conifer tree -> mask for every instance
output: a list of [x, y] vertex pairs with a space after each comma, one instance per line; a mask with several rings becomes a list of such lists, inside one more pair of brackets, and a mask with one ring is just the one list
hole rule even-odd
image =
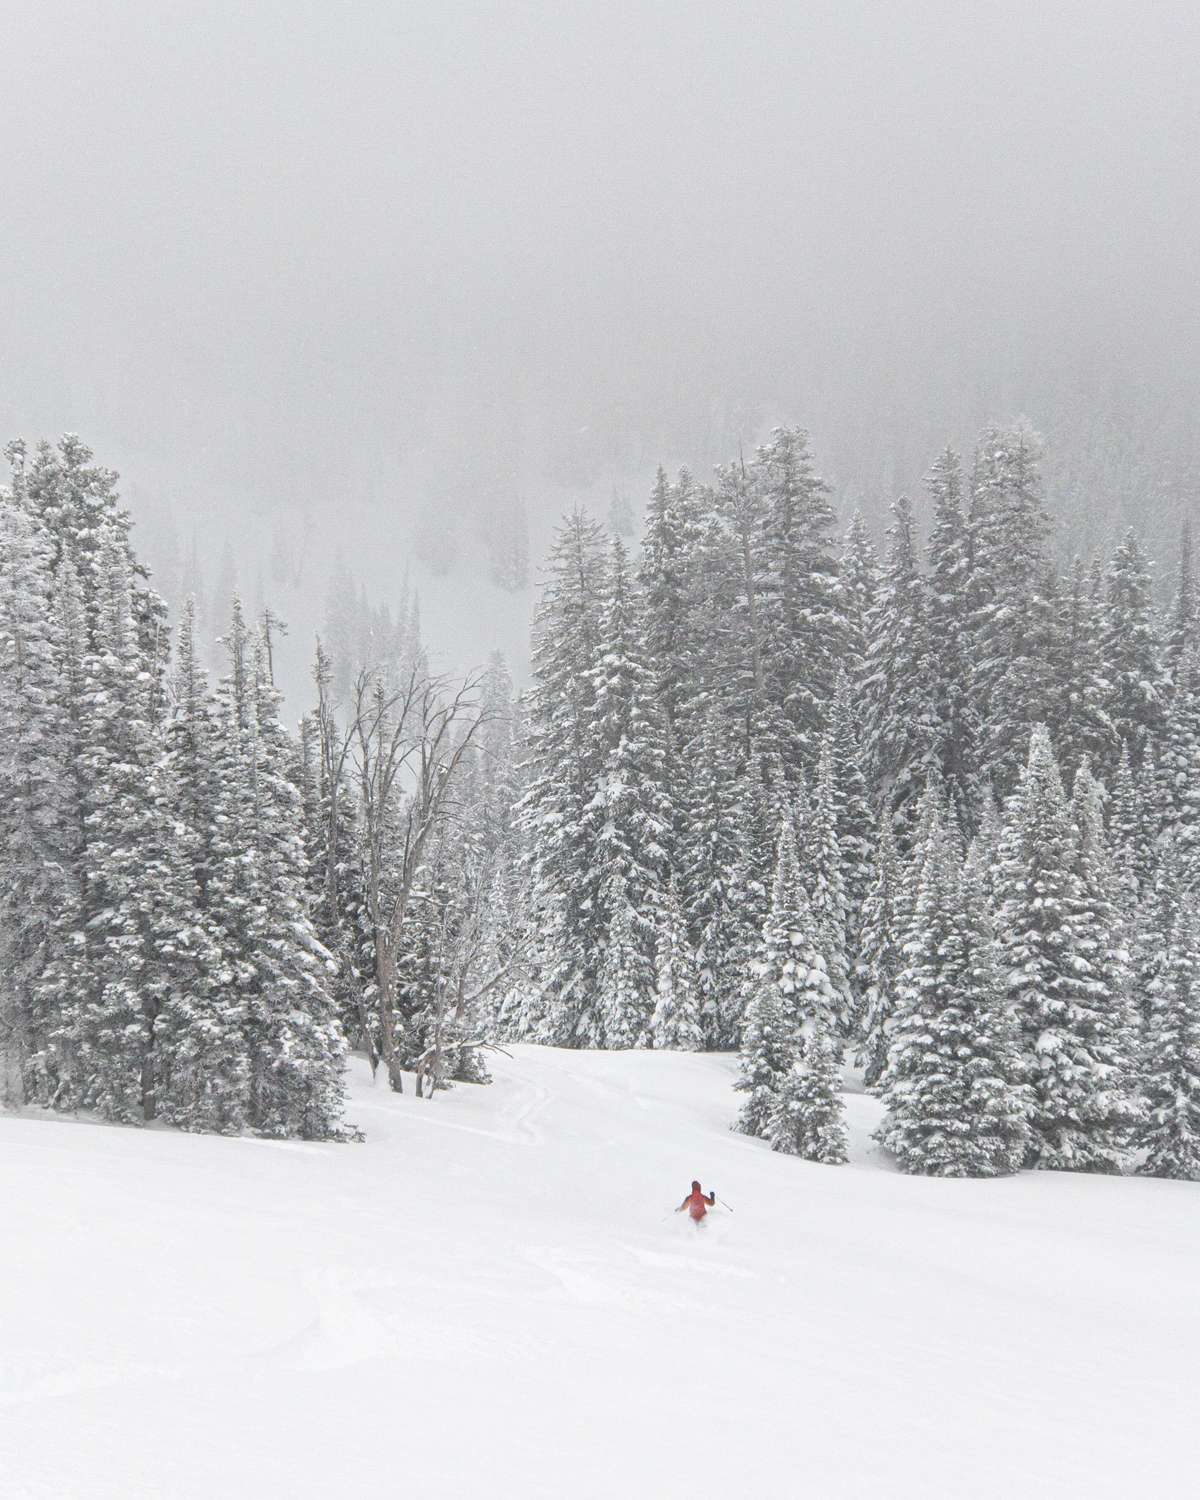
[[901, 917], [903, 869], [889, 823], [883, 823], [875, 855], [875, 879], [864, 904], [859, 959], [864, 995], [860, 1056], [865, 1069], [864, 1084], [871, 1090], [878, 1085], [886, 1066], [890, 1041], [888, 1027], [896, 1005], [898, 980], [904, 965], [903, 945], [906, 937]]
[[170, 797], [159, 763], [161, 748], [157, 721], [162, 712], [164, 658], [148, 658], [136, 615], [138, 602], [128, 548], [120, 531], [102, 521], [92, 559], [96, 578], [91, 648], [85, 660], [85, 705], [88, 729], [81, 763], [87, 785], [83, 870], [86, 906], [86, 940], [78, 961], [84, 970], [70, 1025], [86, 1082], [78, 1099], [110, 1118], [132, 1122], [154, 1119], [171, 1071], [171, 1054], [163, 1046], [167, 1007], [194, 1007], [207, 985], [205, 969], [212, 957], [210, 937], [199, 920], [194, 875], [167, 811]]
[[847, 941], [848, 913], [840, 844], [837, 831], [838, 794], [835, 782], [832, 738], [825, 736], [817, 771], [815, 793], [810, 809], [799, 825], [804, 849], [802, 872], [815, 925], [814, 940], [825, 959], [829, 980], [838, 998], [840, 1034], [847, 1034], [855, 1012], [855, 1002], [851, 991]]
[[1098, 916], [1079, 866], [1079, 840], [1046, 729], [1041, 725], [1032, 734], [1028, 766], [1008, 807], [996, 889], [1002, 979], [1021, 1031], [1026, 1076], [1033, 1093], [1031, 1165], [1062, 1170], [1116, 1172], [1136, 1113], [1126, 1093], [1123, 997], [1112, 990]]
[[887, 1113], [877, 1136], [906, 1172], [940, 1176], [995, 1176], [1017, 1170], [1028, 1148], [1027, 1103], [1018, 1079], [1020, 1065], [1014, 1025], [1005, 1005], [992, 956], [992, 936], [983, 892], [972, 872], [961, 867], [955, 842], [938, 813], [922, 849], [917, 897], [905, 944], [906, 966], [899, 980], [899, 1003], [892, 1022], [892, 1041], [881, 1093]]
[[863, 762], [861, 727], [851, 697], [849, 675], [841, 672], [829, 712], [829, 721], [821, 753], [829, 758], [836, 815], [835, 829], [846, 902], [846, 947], [851, 986], [858, 998], [862, 999], [858, 975], [862, 908], [874, 879], [873, 856], [876, 839], [875, 821]]
[[861, 512], [856, 510], [844, 540], [839, 569], [840, 601], [845, 641], [843, 668], [855, 690], [865, 677], [870, 643], [870, 620], [881, 582], [881, 573], [869, 530]]
[[325, 980], [331, 957], [318, 941], [308, 912], [299, 792], [285, 775], [290, 750], [278, 718], [279, 694], [271, 682], [261, 632], [248, 632], [235, 598], [226, 646], [231, 670], [220, 684], [215, 711], [214, 757], [220, 779], [209, 900], [222, 915], [222, 942], [243, 1012], [247, 1122], [261, 1134], [321, 1139], [338, 1135], [344, 1092], [342, 1055], [345, 1047]]
[[871, 615], [868, 674], [864, 687], [869, 707], [866, 750], [873, 795], [882, 820], [891, 820], [903, 846], [907, 847], [916, 801], [935, 762], [925, 586], [920, 571], [910, 502], [903, 496], [891, 506], [896, 521], [889, 532], [890, 544], [884, 579]]
[[[533, 689], [530, 697], [529, 782], [520, 810], [530, 865], [530, 882], [540, 957], [536, 1007], [540, 1039], [559, 1045], [583, 1045], [585, 1020], [594, 1001], [605, 936], [594, 819], [584, 814], [593, 802], [608, 748], [594, 733], [596, 668], [601, 652], [601, 626], [606, 590], [606, 547], [601, 527], [578, 510], [559, 529], [546, 566], [549, 576], [534, 620]], [[532, 1024], [532, 1010], [526, 1005], [528, 1024]]]
[[1147, 1153], [1141, 1171], [1150, 1176], [1200, 1181], [1200, 949], [1200, 917], [1190, 896], [1177, 901], [1162, 975], [1151, 1016], [1143, 1087], [1146, 1103], [1146, 1117], [1138, 1143]]
[[1120, 752], [1108, 709], [1109, 685], [1105, 678], [1100, 649], [1101, 628], [1100, 609], [1082, 561], [1077, 558], [1069, 590], [1061, 600], [1059, 628], [1054, 635], [1048, 669], [1052, 691], [1046, 719], [1063, 768], [1073, 774], [1084, 761], [1107, 768], [1110, 776]]
[[70, 810], [64, 694], [64, 634], [55, 596], [50, 539], [17, 497], [0, 491], [0, 848], [0, 1099], [20, 1103], [26, 1094], [26, 1071], [46, 1043], [48, 1022], [36, 1001], [36, 986], [50, 957], [54, 912], [69, 904]]
[[[1158, 851], [1169, 849], [1186, 890], [1200, 889], [1200, 651], [1190, 643], [1181, 654], [1175, 670], [1175, 683], [1166, 708], [1152, 768], [1144, 762], [1140, 779], [1144, 783], [1153, 775], [1151, 796]], [[1145, 869], [1147, 852], [1135, 847], [1135, 859]]]
[[698, 1016], [707, 1046], [725, 1047], [737, 1044], [740, 1027], [740, 990], [747, 956], [757, 939], [753, 914], [745, 908], [746, 889], [738, 877], [745, 869], [744, 812], [724, 726], [715, 709], [708, 710], [699, 737], [686, 748], [685, 760], [686, 817], [676, 853], [689, 936], [695, 956]]
[[735, 1087], [750, 1095], [739, 1117], [738, 1128], [747, 1134], [768, 1135], [782, 1086], [802, 1048], [804, 1036], [836, 1036], [838, 998], [830, 982], [824, 957], [819, 951], [816, 924], [801, 874], [792, 819], [786, 816], [780, 831], [771, 909], [745, 983], [749, 997], [743, 1029], [741, 1077]]
[[[1101, 656], [1108, 692], [1105, 707], [1116, 737], [1111, 756], [1111, 769], [1115, 767], [1121, 741], [1127, 743], [1134, 768], [1142, 763], [1152, 742], [1161, 735], [1163, 729], [1165, 686], [1153, 616], [1150, 564], [1132, 528], [1114, 554], [1107, 571], [1101, 627]], [[1102, 774], [1110, 769], [1110, 765], [1101, 765]]]
[[653, 1046], [657, 1049], [696, 1051], [702, 1049], [703, 1039], [697, 1013], [697, 992], [695, 958], [689, 945], [683, 913], [673, 884], [666, 893], [658, 933], [656, 964], [656, 987], [657, 997], [650, 1028]]
[[[592, 672], [594, 709], [589, 735], [600, 771], [592, 801], [583, 809], [582, 820], [596, 853], [594, 871], [611, 950], [615, 942], [611, 928], [618, 920], [628, 926], [621, 939], [637, 948], [642, 962], [622, 961], [623, 984], [637, 971], [642, 988], [638, 1008], [651, 1011], [656, 931], [669, 875], [669, 854], [673, 841], [674, 810], [666, 789], [665, 739], [648, 668], [623, 543], [614, 537], [608, 597], [601, 625], [601, 657]], [[605, 1036], [614, 1033], [606, 1021], [600, 1028]], [[610, 1001], [601, 999], [601, 1009], [607, 1013]]]
[[979, 744], [982, 728], [971, 683], [970, 582], [970, 552], [966, 518], [963, 513], [964, 488], [959, 457], [948, 447], [935, 463], [926, 482], [934, 512], [928, 547], [929, 574], [926, 592], [932, 734], [936, 761], [948, 802], [962, 828], [972, 828], [980, 799]]
[[814, 765], [824, 724], [824, 707], [832, 696], [845, 635], [831, 533], [835, 518], [828, 485], [813, 473], [807, 434], [798, 428], [779, 427], [772, 431], [770, 442], [758, 449], [751, 471], [751, 482], [759, 496], [763, 570], [760, 605], [766, 695], [791, 725], [795, 744], [809, 766]]
[[981, 730], [982, 755], [995, 789], [1003, 799], [1016, 785], [1032, 725], [1048, 716], [1051, 691], [1048, 663], [1056, 607], [1046, 596], [1047, 565], [1045, 547], [1049, 526], [1039, 468], [1040, 452], [1034, 436], [1023, 425], [1007, 431], [991, 425], [979, 437], [971, 480], [967, 538], [971, 553], [970, 589], [971, 689]]
[[1190, 519], [1185, 517], [1181, 524], [1179, 569], [1175, 599], [1165, 640], [1165, 660], [1173, 675], [1186, 652], [1197, 644], [1196, 631], [1197, 609], [1191, 559], [1191, 532]]
[[841, 1092], [841, 1075], [836, 1046], [823, 1024], [813, 1019], [803, 1041], [802, 1050], [781, 1084], [777, 1103], [768, 1127], [768, 1137], [774, 1150], [824, 1164], [842, 1164], [848, 1160], [848, 1138]]
[[614, 1050], [648, 1046], [654, 1006], [655, 982], [654, 965], [645, 953], [645, 938], [632, 903], [627, 896], [622, 877], [616, 876], [609, 890], [606, 904], [610, 913], [606, 948], [601, 966], [595, 1015], [587, 1017], [591, 1044]]

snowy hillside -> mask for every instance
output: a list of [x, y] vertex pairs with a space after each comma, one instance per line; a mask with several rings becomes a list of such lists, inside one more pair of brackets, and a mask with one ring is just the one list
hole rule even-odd
[[[1163, 1500], [1194, 1495], [1200, 1188], [1187, 1183], [1034, 1173], [996, 1182], [910, 1179], [890, 1171], [868, 1139], [879, 1106], [861, 1094], [848, 1097], [854, 1163], [841, 1169], [808, 1164], [731, 1133], [733, 1059], [712, 1055], [562, 1052], [521, 1047], [495, 1061], [496, 1083], [423, 1100], [393, 1096], [355, 1059], [350, 1116], [366, 1133], [365, 1145], [314, 1145], [93, 1126], [52, 1118], [0, 1116], [0, 1495], [5, 1500], [339, 1500], [426, 1493], [450, 1497], [780, 1497], [996, 1500]], [[670, 1212], [696, 1175], [734, 1206], [698, 1230]]]

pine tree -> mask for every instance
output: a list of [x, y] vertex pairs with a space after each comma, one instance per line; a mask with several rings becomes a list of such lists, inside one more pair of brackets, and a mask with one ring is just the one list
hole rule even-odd
[[54, 926], [50, 915], [69, 904], [70, 829], [63, 663], [65, 640], [55, 594], [50, 540], [18, 498], [0, 491], [0, 849], [0, 1098], [17, 1104], [26, 1096], [26, 1072], [46, 1043], [49, 1020], [36, 1001], [35, 988], [48, 961]]
[[810, 1034], [805, 1037], [802, 1051], [783, 1081], [775, 1108], [768, 1127], [768, 1137], [774, 1150], [824, 1164], [842, 1164], [848, 1160], [848, 1138], [841, 1095], [841, 1076], [836, 1046], [822, 1026], [813, 1022]]
[[837, 831], [838, 793], [834, 778], [833, 740], [827, 735], [822, 744], [814, 797], [809, 812], [799, 826], [804, 847], [802, 871], [814, 920], [817, 946], [825, 959], [830, 982], [838, 998], [840, 1034], [846, 1035], [854, 1017], [855, 1003], [851, 988], [847, 947], [848, 914], [840, 844]]
[[1139, 1135], [1139, 1144], [1147, 1153], [1141, 1172], [1158, 1177], [1200, 1181], [1200, 970], [1200, 919], [1192, 897], [1179, 900], [1170, 934], [1165, 965], [1151, 1018], [1143, 1089], [1147, 1106], [1146, 1121]]
[[[762, 574], [760, 607], [766, 696], [792, 727], [793, 741], [810, 767], [815, 763], [827, 705], [832, 696], [845, 636], [831, 531], [835, 520], [828, 485], [813, 473], [807, 434], [798, 428], [774, 428], [770, 442], [758, 449], [749, 477], [758, 494], [762, 523], [761, 542]], [[790, 757], [781, 744], [786, 765]]]
[[93, 559], [96, 576], [94, 627], [85, 666], [85, 701], [88, 730], [81, 759], [87, 785], [83, 868], [86, 896], [86, 941], [80, 957], [86, 973], [70, 1024], [74, 1046], [87, 1079], [78, 1098], [107, 1117], [131, 1122], [154, 1119], [171, 1071], [167, 1010], [194, 1006], [207, 987], [212, 941], [200, 920], [193, 871], [168, 813], [169, 787], [159, 765], [164, 660], [147, 656], [136, 613], [138, 600], [127, 544], [119, 531], [102, 522]]
[[261, 1134], [321, 1139], [338, 1135], [344, 1092], [342, 1055], [345, 1045], [324, 979], [331, 957], [317, 939], [308, 913], [299, 793], [286, 776], [289, 747], [278, 717], [279, 694], [271, 684], [261, 632], [248, 633], [235, 598], [227, 648], [231, 669], [221, 683], [216, 703], [214, 757], [220, 782], [216, 809], [210, 901], [221, 913], [222, 940], [244, 1015], [248, 1123]]
[[896, 1007], [898, 979], [904, 965], [903, 944], [906, 936], [901, 918], [902, 866], [889, 823], [882, 826], [875, 857], [875, 879], [864, 905], [859, 960], [863, 978], [864, 996], [860, 1057], [865, 1069], [864, 1082], [867, 1089], [875, 1089], [883, 1074], [890, 1044], [889, 1024]]
[[840, 602], [845, 639], [843, 668], [854, 690], [865, 679], [870, 641], [870, 618], [881, 585], [881, 572], [867, 525], [860, 512], [856, 510], [844, 540], [842, 557], [839, 566]]
[[[1153, 773], [1152, 799], [1158, 850], [1170, 850], [1186, 890], [1200, 889], [1200, 652], [1194, 644], [1186, 646], [1176, 666], [1174, 687], [1168, 702], [1152, 768], [1143, 753], [1142, 781]], [[1147, 862], [1146, 852], [1134, 845], [1135, 861], [1144, 868]]]
[[935, 762], [925, 586], [920, 573], [910, 501], [902, 496], [892, 507], [895, 523], [889, 532], [890, 544], [885, 576], [870, 618], [870, 643], [864, 691], [868, 702], [866, 753], [873, 796], [882, 821], [891, 820], [903, 845], [907, 846], [915, 803]]
[[1040, 725], [1032, 735], [1028, 766], [1008, 807], [996, 889], [1003, 984], [1021, 1028], [1027, 1078], [1033, 1093], [1031, 1162], [1042, 1168], [1110, 1172], [1118, 1170], [1135, 1111], [1125, 1092], [1123, 998], [1111, 990], [1099, 918], [1079, 869], [1079, 840], [1046, 729]]
[[1165, 642], [1165, 659], [1173, 675], [1187, 651], [1197, 645], [1196, 630], [1197, 610], [1191, 560], [1191, 532], [1190, 519], [1185, 517], [1181, 524], [1180, 555], [1176, 594]]
[[698, 1017], [708, 1047], [736, 1046], [741, 1022], [741, 983], [747, 956], [757, 939], [753, 914], [745, 908], [746, 889], [737, 877], [745, 868], [745, 835], [739, 789], [724, 724], [713, 708], [703, 720], [700, 736], [685, 751], [686, 818], [679, 838], [677, 858], [689, 936], [695, 955]]
[[817, 928], [800, 871], [794, 826], [789, 815], [780, 829], [771, 910], [745, 984], [749, 996], [743, 1029], [741, 1077], [735, 1087], [750, 1095], [739, 1117], [738, 1128], [747, 1134], [765, 1135], [770, 1129], [780, 1091], [801, 1049], [804, 1036], [836, 1034], [838, 998], [830, 982], [825, 959], [818, 949]]
[[[1114, 769], [1121, 741], [1127, 743], [1134, 768], [1141, 764], [1152, 741], [1159, 737], [1163, 728], [1165, 686], [1153, 617], [1150, 565], [1132, 528], [1114, 554], [1106, 578], [1100, 649], [1104, 675], [1109, 687], [1105, 708], [1116, 735], [1110, 763]], [[1101, 765], [1101, 772], [1108, 772], [1110, 765]]]
[[1073, 774], [1085, 760], [1108, 769], [1110, 775], [1120, 753], [1107, 706], [1109, 691], [1100, 654], [1101, 621], [1099, 607], [1082, 561], [1077, 558], [1069, 592], [1061, 601], [1059, 628], [1055, 634], [1049, 667], [1051, 691], [1047, 722], [1063, 768]]
[[650, 499], [638, 573], [644, 608], [646, 654], [663, 714], [671, 750], [677, 738], [679, 721], [698, 664], [694, 661], [691, 581], [700, 534], [698, 509], [690, 475], [683, 469], [673, 487], [660, 467]]
[[[618, 537], [613, 541], [609, 596], [601, 623], [601, 659], [592, 671], [594, 708], [589, 737], [600, 772], [592, 801], [583, 809], [582, 819], [595, 851], [595, 874], [611, 950], [613, 922], [628, 920], [629, 931], [622, 937], [636, 946], [643, 962], [636, 969], [646, 983], [639, 1005], [652, 1009], [655, 932], [667, 885], [675, 815], [666, 787], [666, 744], [644, 650], [623, 544]], [[601, 1033], [607, 1036], [611, 1027], [602, 1022]], [[634, 968], [626, 965], [621, 972], [632, 975]], [[607, 1011], [608, 1001], [601, 999], [601, 1011]]]
[[584, 1045], [587, 1019], [594, 1004], [605, 933], [593, 819], [584, 813], [593, 802], [608, 748], [594, 735], [596, 667], [600, 659], [602, 614], [607, 587], [607, 552], [601, 527], [578, 510], [559, 529], [546, 566], [549, 576], [534, 620], [533, 689], [530, 697], [529, 786], [519, 810], [530, 859], [530, 881], [539, 956], [537, 999], [530, 995], [527, 1024], [536, 1025], [540, 1040], [559, 1045]]
[[846, 904], [846, 950], [852, 990], [861, 1001], [860, 945], [863, 907], [874, 879], [873, 857], [877, 834], [865, 771], [861, 727], [851, 697], [849, 676], [843, 671], [835, 688], [822, 754], [829, 757], [836, 814], [835, 825]]
[[1028, 1148], [1027, 1103], [1018, 1079], [1020, 1065], [1014, 1025], [1006, 1008], [992, 956], [992, 936], [983, 893], [977, 881], [961, 868], [955, 842], [938, 815], [923, 847], [917, 898], [905, 946], [906, 966], [899, 983], [900, 994], [882, 1095], [887, 1113], [877, 1136], [906, 1172], [939, 1176], [994, 1176], [1016, 1171]]
[[673, 884], [665, 898], [657, 942], [656, 983], [657, 999], [650, 1027], [653, 1046], [657, 1049], [696, 1051], [702, 1049], [703, 1039], [697, 1013], [697, 990], [695, 960], [689, 945], [682, 910]]
[[1008, 431], [992, 426], [979, 435], [971, 481], [967, 536], [971, 554], [969, 626], [972, 656], [970, 680], [975, 713], [981, 725], [982, 756], [997, 792], [1004, 798], [1016, 785], [1031, 727], [1048, 715], [1051, 690], [1047, 664], [1055, 610], [1045, 591], [1047, 572], [1045, 547], [1049, 526], [1039, 468], [1040, 452], [1035, 438], [1024, 425]]
[[962, 828], [972, 828], [980, 797], [979, 744], [982, 729], [971, 684], [970, 585], [971, 560], [966, 519], [963, 513], [963, 483], [959, 458], [949, 447], [934, 464], [926, 484], [935, 511], [928, 545], [929, 571], [926, 597], [933, 752], [949, 804]]
[[608, 893], [609, 922], [607, 943], [600, 971], [596, 1012], [589, 1020], [593, 1043], [614, 1050], [648, 1046], [654, 1005], [655, 979], [654, 966], [645, 953], [645, 940], [637, 914], [625, 891], [621, 877], [616, 877]]

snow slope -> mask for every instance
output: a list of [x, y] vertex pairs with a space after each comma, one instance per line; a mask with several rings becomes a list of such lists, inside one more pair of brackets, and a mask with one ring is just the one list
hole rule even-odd
[[[575, 1053], [523, 1048], [493, 1062], [497, 1082], [424, 1101], [391, 1095], [355, 1061], [350, 1116], [367, 1134], [363, 1146], [276, 1144], [10, 1116], [0, 1117], [0, 1495], [10, 1500], [373, 1500], [427, 1493], [448, 1497], [733, 1497], [1165, 1500], [1197, 1494], [1200, 1185], [1032, 1174], [996, 1183], [909, 1180], [889, 1170], [867, 1140], [879, 1106], [851, 1094], [855, 1164], [835, 1169], [789, 1160], [731, 1132], [733, 1059], [713, 1056]], [[697, 1175], [734, 1206], [698, 1231], [671, 1210]]]

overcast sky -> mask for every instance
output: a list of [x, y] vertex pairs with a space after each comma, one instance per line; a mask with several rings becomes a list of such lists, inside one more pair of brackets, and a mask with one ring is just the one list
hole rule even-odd
[[406, 462], [478, 443], [477, 428], [515, 422], [566, 485], [640, 475], [651, 461], [709, 463], [743, 431], [781, 417], [804, 423], [834, 480], [908, 483], [946, 437], [960, 442], [985, 417], [1053, 405], [1063, 391], [1135, 392], [1128, 400], [1190, 410], [1197, 364], [1197, 216], [1200, 5], [1184, 3], [839, 0], [719, 3], [288, 3], [69, 4], [7, 0], [0, 99], [2, 189], [0, 411], [5, 436], [80, 430], [102, 458], [134, 456], [186, 505], [221, 489], [271, 505], [351, 496], [384, 505]]

